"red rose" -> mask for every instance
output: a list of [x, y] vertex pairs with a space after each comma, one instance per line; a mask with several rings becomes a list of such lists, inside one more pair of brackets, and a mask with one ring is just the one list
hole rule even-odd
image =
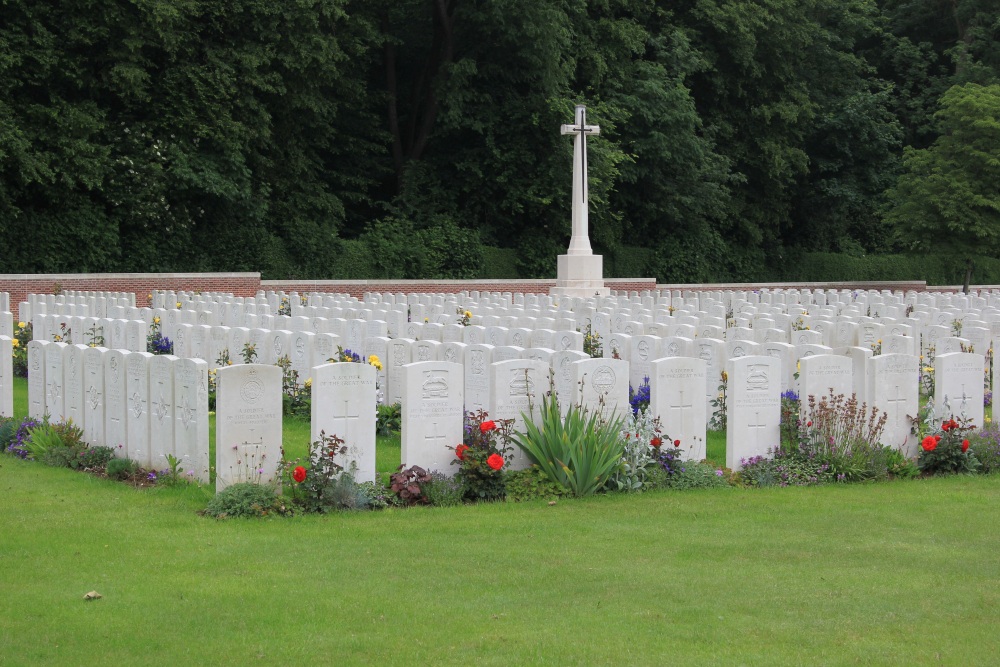
[[942, 438], [942, 436], [940, 435], [934, 435], [936, 442], [940, 442]]
[[662, 439], [659, 437], [653, 437], [650, 442], [650, 446], [657, 448], [661, 446], [662, 444]]
[[962, 443], [962, 453], [967, 452], [970, 446], [969, 440], [968, 439], [964, 439]]
[[456, 457], [460, 460], [464, 460], [464, 452], [471, 448], [468, 445], [463, 444], [456, 446], [455, 451]]
[[496, 425], [494, 421], [485, 421], [480, 424], [480, 429], [482, 433], [486, 433], [492, 430], [496, 429]]
[[813, 423], [812, 421], [808, 421], [807, 423], [807, 427], [812, 427]]
[[681, 443], [679, 439], [674, 441], [674, 446], [679, 448]]
[[302, 482], [306, 479], [307, 473], [306, 469], [302, 466], [297, 466], [293, 471], [292, 476], [294, 481], [298, 483]]
[[491, 454], [487, 459], [487, 464], [491, 469], [495, 470], [499, 470], [503, 467], [504, 463], [503, 457], [498, 454]]
[[936, 447], [939, 441], [933, 436], [927, 436], [922, 441], [921, 445], [924, 450], [928, 452], [933, 451]]
[[942, 430], [946, 432], [950, 429], [950, 422], [946, 421], [942, 423]]

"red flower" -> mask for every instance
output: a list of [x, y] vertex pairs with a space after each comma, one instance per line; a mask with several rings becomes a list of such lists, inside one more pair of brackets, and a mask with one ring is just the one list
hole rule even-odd
[[942, 430], [946, 432], [950, 429], [950, 423], [946, 421], [942, 423]]
[[487, 459], [487, 464], [491, 469], [495, 470], [499, 470], [503, 467], [504, 463], [503, 457], [498, 454], [491, 454]]
[[921, 446], [925, 451], [930, 452], [934, 450], [938, 444], [938, 440], [933, 436], [927, 436], [922, 440]]
[[298, 483], [302, 482], [306, 479], [307, 473], [306, 469], [302, 466], [297, 466], [293, 471], [292, 476], [294, 481]]
[[934, 435], [936, 442], [940, 442], [942, 440], [942, 436], [940, 435]]
[[650, 446], [656, 448], [660, 447], [662, 444], [662, 439], [659, 437], [653, 437], [650, 442]]
[[970, 446], [970, 443], [968, 439], [964, 439], [962, 443], [962, 453], [967, 452]]
[[486, 433], [492, 430], [496, 429], [496, 425], [494, 421], [490, 420], [491, 421], [485, 421], [480, 424], [480, 429], [482, 433]]
[[674, 441], [674, 446], [676, 447], [680, 447], [681, 441], [678, 439]]
[[471, 448], [468, 445], [463, 444], [456, 446], [455, 451], [456, 457], [460, 460], [464, 460], [464, 452]]
[[812, 427], [813, 423], [812, 421], [808, 421], [807, 423], [807, 427]]

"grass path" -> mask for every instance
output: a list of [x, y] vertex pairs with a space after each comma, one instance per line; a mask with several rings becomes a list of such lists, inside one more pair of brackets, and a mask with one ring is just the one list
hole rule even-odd
[[[1000, 477], [958, 477], [864, 485], [752, 490], [726, 489], [605, 496], [585, 500], [417, 509], [268, 520], [219, 522], [197, 516], [210, 492], [198, 487], [141, 491], [74, 472], [3, 457], [0, 467], [0, 665], [324, 664], [515, 665], [996, 665], [1000, 637]], [[105, 596], [94, 603], [81, 600], [92, 589]]]

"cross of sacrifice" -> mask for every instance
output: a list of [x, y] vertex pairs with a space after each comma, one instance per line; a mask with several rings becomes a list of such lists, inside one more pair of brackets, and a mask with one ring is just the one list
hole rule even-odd
[[600, 135], [600, 126], [586, 124], [586, 107], [578, 104], [575, 109], [575, 124], [561, 126], [561, 135], [574, 135], [573, 197], [572, 202], [572, 235], [567, 254], [592, 254], [588, 228], [589, 223], [587, 159], [587, 148], [586, 139], [588, 135]]
[[349, 430], [351, 421], [357, 421], [360, 416], [355, 409], [355, 414], [350, 414], [349, 403], [350, 405], [350, 399], [344, 399], [344, 409], [342, 414], [337, 414], [335, 413], [331, 416], [335, 419], [341, 419], [345, 420], [344, 431], [344, 442], [350, 442]]

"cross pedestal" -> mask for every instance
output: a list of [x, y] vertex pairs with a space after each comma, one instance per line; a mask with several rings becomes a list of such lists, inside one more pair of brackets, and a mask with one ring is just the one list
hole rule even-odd
[[577, 105], [575, 111], [575, 121], [573, 125], [562, 125], [561, 133], [574, 135], [572, 222], [572, 234], [567, 254], [557, 256], [557, 284], [549, 291], [552, 295], [577, 297], [610, 296], [610, 290], [603, 285], [603, 256], [593, 254], [588, 235], [589, 200], [586, 139], [588, 135], [599, 135], [600, 127], [586, 124], [585, 106]]

